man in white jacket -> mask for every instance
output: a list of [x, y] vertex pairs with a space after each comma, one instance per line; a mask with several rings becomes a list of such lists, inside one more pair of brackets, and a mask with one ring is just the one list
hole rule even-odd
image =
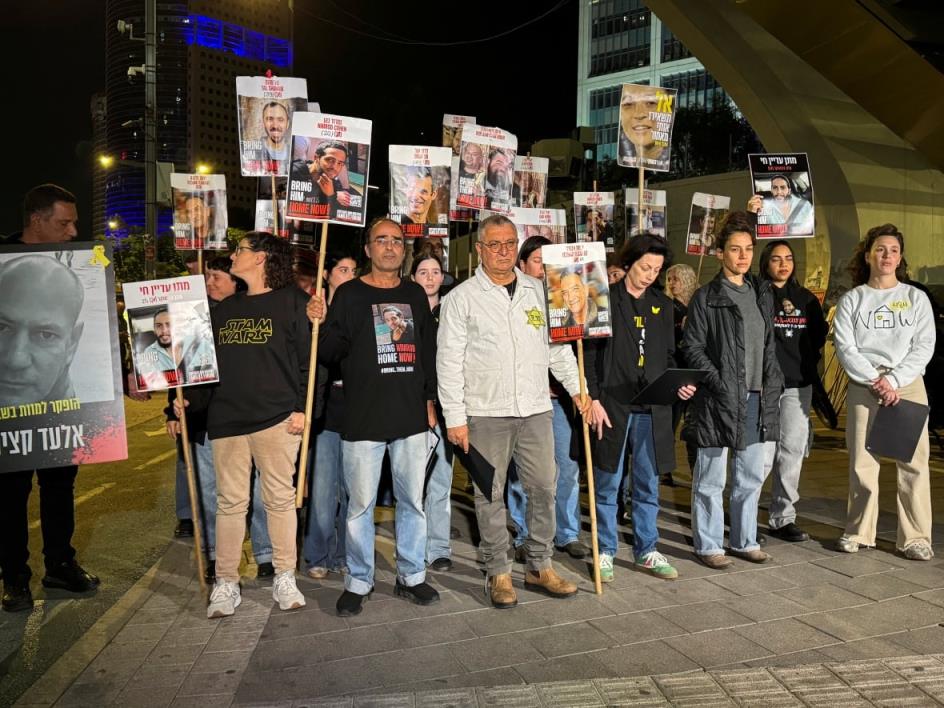
[[509, 463], [513, 457], [529, 500], [526, 587], [554, 597], [570, 597], [576, 593], [576, 586], [557, 575], [551, 563], [555, 530], [555, 466], [553, 452], [552, 411], [548, 385], [548, 368], [568, 391], [583, 414], [589, 414], [590, 400], [579, 396], [578, 368], [570, 346], [549, 344], [543, 283], [515, 268], [518, 244], [516, 226], [503, 215], [493, 215], [481, 221], [477, 246], [480, 264], [474, 276], [454, 289], [443, 299], [437, 345], [438, 388], [450, 442], [467, 452], [472, 445], [495, 469], [490, 502], [476, 484], [475, 506], [491, 602], [497, 608], [512, 608], [517, 602], [510, 574], [509, 542], [503, 493]]

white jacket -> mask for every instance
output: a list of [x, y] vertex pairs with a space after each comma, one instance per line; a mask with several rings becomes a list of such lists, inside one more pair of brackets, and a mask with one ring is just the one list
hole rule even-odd
[[525, 417], [551, 410], [548, 380], [549, 369], [572, 396], [580, 394], [577, 363], [569, 344], [549, 344], [546, 305], [543, 282], [514, 269], [518, 280], [513, 300], [504, 286], [493, 283], [480, 265], [474, 276], [451, 291], [442, 301], [437, 344], [437, 369], [439, 398], [448, 428], [465, 425], [469, 416], [498, 417]]

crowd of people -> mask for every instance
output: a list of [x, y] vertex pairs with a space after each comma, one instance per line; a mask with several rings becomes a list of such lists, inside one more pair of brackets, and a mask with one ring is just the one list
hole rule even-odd
[[[229, 258], [212, 258], [205, 267], [220, 382], [185, 388], [185, 400], [169, 399], [167, 432], [176, 439], [185, 410], [199, 492], [202, 524], [212, 584], [208, 618], [230, 616], [240, 604], [240, 559], [250, 508], [259, 576], [273, 576], [273, 600], [285, 611], [306, 604], [296, 584], [296, 566], [316, 580], [338, 573], [345, 583], [335, 607], [341, 617], [359, 614], [375, 586], [375, 509], [382, 472], [388, 463], [396, 504], [396, 596], [425, 607], [440, 600], [426, 573], [452, 570], [451, 496], [454, 453], [471, 475], [487, 597], [496, 609], [517, 605], [512, 564], [524, 564], [524, 587], [555, 598], [573, 597], [578, 587], [555, 571], [554, 548], [580, 559], [590, 552], [581, 536], [579, 488], [580, 424], [590, 425], [602, 582], [614, 580], [621, 506], [631, 519], [633, 568], [665, 580], [679, 575], [659, 546], [660, 483], [671, 483], [680, 420], [692, 463], [692, 532], [695, 558], [711, 569], [769, 561], [757, 526], [760, 488], [772, 476], [769, 534], [792, 543], [810, 538], [797, 524], [800, 475], [809, 444], [811, 391], [827, 329], [819, 301], [796, 280], [793, 249], [787, 240], [767, 241], [754, 276], [755, 221], [748, 212], [732, 212], [717, 233], [719, 273], [700, 289], [688, 267], [675, 265], [665, 239], [646, 233], [632, 237], [608, 267], [612, 337], [584, 342], [586, 394], [571, 345], [549, 344], [540, 235], [519, 243], [516, 226], [501, 214], [482, 219], [475, 244], [480, 264], [473, 276], [444, 293], [446, 274], [439, 254], [419, 249], [404, 277], [406, 242], [398, 219], [378, 218], [366, 230], [366, 271], [358, 277], [352, 253], [326, 259], [326, 291], [311, 295], [298, 285], [288, 241], [260, 232], [247, 232]], [[903, 280], [904, 236], [888, 223], [870, 230], [853, 257], [854, 288], [840, 299], [835, 318], [836, 354], [850, 378], [847, 441], [850, 452], [848, 521], [836, 548], [848, 553], [876, 544], [879, 460], [865, 445], [877, 409], [907, 401], [927, 403], [922, 377], [935, 345], [935, 322], [927, 295]], [[70, 547], [74, 468], [39, 471], [48, 585], [79, 593], [94, 589], [99, 580], [79, 566]], [[0, 474], [4, 610], [31, 607], [25, 507], [34, 471]], [[908, 559], [932, 558], [927, 424], [910, 461], [898, 461], [898, 550]], [[74, 204], [61, 191], [28, 207], [20, 243], [63, 242], [75, 237]], [[675, 389], [676, 404], [639, 403], [636, 395], [670, 368], [698, 369], [703, 378]], [[297, 458], [305, 424], [312, 425], [307, 513], [300, 528], [294, 502]], [[313, 421], [305, 421], [310, 346], [314, 322], [318, 322], [318, 365]], [[0, 313], [5, 363], [20, 325]], [[728, 486], [730, 530], [725, 543], [724, 492]], [[179, 514], [178, 535], [188, 535], [187, 516]], [[12, 263], [0, 259], [0, 285]]]

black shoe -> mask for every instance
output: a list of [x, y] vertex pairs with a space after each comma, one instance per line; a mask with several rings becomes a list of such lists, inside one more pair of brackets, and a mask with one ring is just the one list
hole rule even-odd
[[415, 604], [419, 605], [426, 606], [438, 603], [440, 599], [440, 593], [425, 581], [413, 586], [408, 586], [402, 585], [398, 579], [395, 588], [395, 595], [408, 600]]
[[526, 564], [527, 558], [527, 552], [523, 544], [514, 547], [514, 562], [522, 564]]
[[446, 557], [435, 558], [428, 566], [432, 570], [442, 572], [450, 571], [453, 566], [451, 559]]
[[209, 560], [206, 565], [205, 570], [204, 576], [206, 583], [211, 584], [215, 583], [216, 578], [215, 573], [215, 560]]
[[264, 562], [258, 564], [257, 569], [257, 579], [263, 579], [273, 577], [275, 573], [274, 567], [271, 562]]
[[769, 535], [782, 540], [793, 543], [806, 541], [810, 539], [810, 535], [798, 527], [795, 523], [791, 522], [777, 529], [770, 529]]
[[757, 527], [756, 540], [759, 546], [764, 547], [767, 543], [767, 539], [762, 533], [760, 527]]
[[43, 587], [61, 589], [75, 593], [85, 593], [96, 589], [100, 583], [99, 578], [85, 571], [76, 561], [72, 560], [62, 563], [51, 570], [47, 568], [46, 574], [41, 580]]
[[336, 604], [337, 615], [342, 617], [359, 615], [363, 608], [363, 604], [369, 595], [361, 595], [345, 590], [339, 598]]
[[2, 597], [2, 609], [9, 612], [15, 612], [29, 610], [33, 609], [33, 600], [29, 584], [29, 577], [21, 577], [4, 583], [4, 589]]
[[194, 524], [192, 520], [188, 519], [179, 519], [173, 535], [178, 538], [189, 538], [194, 536]]
[[580, 541], [576, 540], [570, 542], [563, 546], [555, 547], [560, 551], [565, 552], [574, 559], [583, 559], [590, 553], [590, 549]]
[[671, 473], [661, 476], [660, 480], [660, 484], [665, 486], [674, 487], [675, 483], [673, 477]]

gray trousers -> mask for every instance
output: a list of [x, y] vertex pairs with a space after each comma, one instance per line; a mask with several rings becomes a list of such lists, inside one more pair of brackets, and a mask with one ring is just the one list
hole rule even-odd
[[542, 570], [550, 567], [556, 526], [555, 510], [556, 470], [554, 455], [552, 420], [554, 415], [550, 411], [526, 417], [470, 417], [468, 421], [470, 442], [495, 468], [491, 502], [487, 501], [479, 488], [475, 486], [475, 508], [481, 539], [480, 547], [488, 576], [511, 573], [512, 562], [509, 556], [510, 538], [506, 523], [506, 510], [504, 495], [508, 467], [511, 460], [515, 460], [519, 478], [528, 497], [527, 520], [529, 535], [524, 544], [529, 570]]
[[799, 485], [801, 469], [809, 447], [810, 423], [809, 419], [812, 394], [812, 386], [796, 388], [785, 388], [780, 398], [780, 436], [777, 443], [766, 443], [767, 470], [771, 472], [771, 492], [772, 498], [769, 509], [769, 525], [771, 529], [778, 529], [796, 521], [795, 505], [799, 499]]

